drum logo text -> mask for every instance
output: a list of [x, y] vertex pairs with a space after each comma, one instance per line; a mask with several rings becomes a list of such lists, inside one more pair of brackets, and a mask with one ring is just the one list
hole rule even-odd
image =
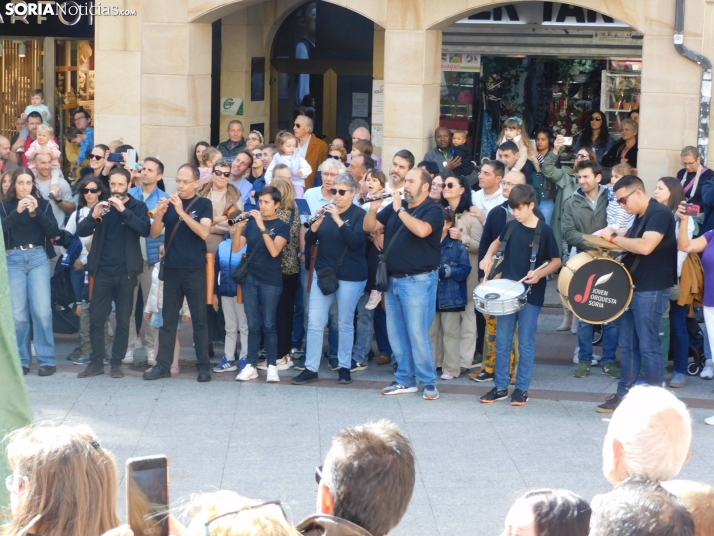
[[586, 303], [590, 298], [593, 291], [593, 287], [596, 287], [607, 282], [612, 276], [613, 272], [602, 276], [595, 281], [594, 285], [592, 284], [597, 274], [592, 274], [588, 279], [584, 293], [575, 295], [574, 300], [579, 303], [582, 304]]

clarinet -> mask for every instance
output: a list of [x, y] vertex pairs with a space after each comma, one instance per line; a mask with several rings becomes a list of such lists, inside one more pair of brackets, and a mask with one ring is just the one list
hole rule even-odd
[[110, 204], [105, 206], [104, 207], [100, 213], [95, 219], [96, 223], [100, 223], [103, 221], [103, 217], [107, 215], [110, 211], [111, 210], [111, 206]]
[[327, 209], [326, 207], [337, 203], [333, 200], [331, 200], [325, 205], [321, 208], [317, 210], [313, 216], [304, 223], [304, 228], [310, 228], [312, 224], [313, 224], [317, 221], [326, 213]]
[[392, 197], [393, 194], [390, 192], [386, 192], [373, 196], [368, 195], [358, 201], [361, 206], [362, 205], [378, 200], [386, 199], [387, 198]]
[[153, 209], [148, 211], [147, 214], [149, 218], [152, 218], [170, 202], [168, 198], [161, 199]]
[[236, 224], [241, 221], [251, 218], [253, 216], [248, 212], [244, 212], [238, 214], [234, 216], [229, 217], [227, 220], [228, 226], [232, 226]]

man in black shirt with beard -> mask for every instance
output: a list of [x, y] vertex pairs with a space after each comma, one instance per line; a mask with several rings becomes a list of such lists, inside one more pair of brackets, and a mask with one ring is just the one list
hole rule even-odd
[[[90, 336], [92, 347], [89, 366], [77, 376], [83, 378], [104, 374], [105, 345], [104, 324], [111, 311], [113, 300], [116, 305], [116, 328], [110, 363], [112, 378], [122, 378], [124, 374], [121, 369], [121, 361], [127, 351], [129, 332], [129, 322], [133, 306], [133, 292], [143, 268], [143, 261], [140, 244], [140, 237], [147, 237], [150, 231], [150, 222], [147, 214], [148, 210], [145, 204], [129, 195], [128, 190], [131, 180], [130, 172], [123, 168], [114, 168], [109, 176], [110, 200], [97, 203], [91, 215], [82, 220], [77, 227], [77, 234], [82, 237], [94, 235], [88, 259], [88, 270], [93, 282], [90, 286], [90, 297], [92, 304], [90, 312]], [[102, 214], [106, 207], [111, 207], [106, 214]]]

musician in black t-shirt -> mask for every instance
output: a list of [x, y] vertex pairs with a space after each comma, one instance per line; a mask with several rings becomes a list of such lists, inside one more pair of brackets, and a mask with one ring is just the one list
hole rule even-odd
[[386, 293], [386, 313], [389, 338], [398, 367], [396, 374], [397, 380], [381, 391], [386, 395], [417, 392], [416, 380], [424, 387], [423, 398], [431, 401], [440, 397], [436, 387], [436, 371], [430, 339], [428, 333], [436, 311], [436, 294], [438, 282], [438, 269], [441, 257], [440, 240], [444, 221], [442, 208], [429, 197], [432, 177], [421, 168], [409, 170], [404, 179], [404, 207], [400, 191], [394, 191], [394, 201], [377, 214], [383, 200], [373, 201], [362, 225], [368, 233], [385, 228], [384, 251], [388, 276], [388, 289]]
[[619, 319], [620, 325], [619, 345], [621, 350], [621, 374], [616, 394], [610, 396], [596, 411], [603, 413], [612, 413], [639, 377], [642, 360], [644, 363], [644, 380], [648, 385], [663, 386], [663, 354], [659, 334], [661, 321], [669, 300], [670, 288], [677, 283], [677, 248], [674, 216], [669, 208], [647, 195], [642, 180], [634, 175], [626, 175], [615, 183], [613, 190], [618, 201], [627, 212], [636, 216], [632, 226], [625, 236], [620, 236], [614, 228], [603, 229], [602, 236], [628, 252], [623, 262], [630, 272], [635, 288], [629, 308]]
[[198, 382], [211, 381], [206, 313], [206, 240], [210, 233], [213, 215], [212, 202], [207, 198], [198, 197], [196, 191], [198, 187], [199, 169], [192, 164], [184, 164], [178, 169], [176, 181], [178, 193], [169, 197], [169, 202], [156, 212], [151, 229], [151, 236], [157, 239], [165, 228], [164, 246], [165, 250], [164, 264], [163, 323], [159, 333], [159, 349], [156, 358], [158, 363], [143, 375], [145, 380], [153, 380], [171, 376], [170, 368], [173, 358], [179, 314], [185, 297], [190, 309], [198, 371]]

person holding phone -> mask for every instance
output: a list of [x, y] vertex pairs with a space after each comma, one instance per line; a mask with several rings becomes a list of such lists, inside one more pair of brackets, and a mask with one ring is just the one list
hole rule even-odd
[[705, 225], [700, 230], [700, 234], [714, 227], [714, 223], [710, 215], [714, 206], [714, 191], [709, 183], [714, 176], [714, 171], [702, 164], [701, 157], [698, 148], [691, 146], [687, 146], [680, 152], [681, 162], [684, 168], [679, 170], [676, 177], [680, 182], [683, 188], [686, 202], [699, 206], [702, 217], [698, 220]]

